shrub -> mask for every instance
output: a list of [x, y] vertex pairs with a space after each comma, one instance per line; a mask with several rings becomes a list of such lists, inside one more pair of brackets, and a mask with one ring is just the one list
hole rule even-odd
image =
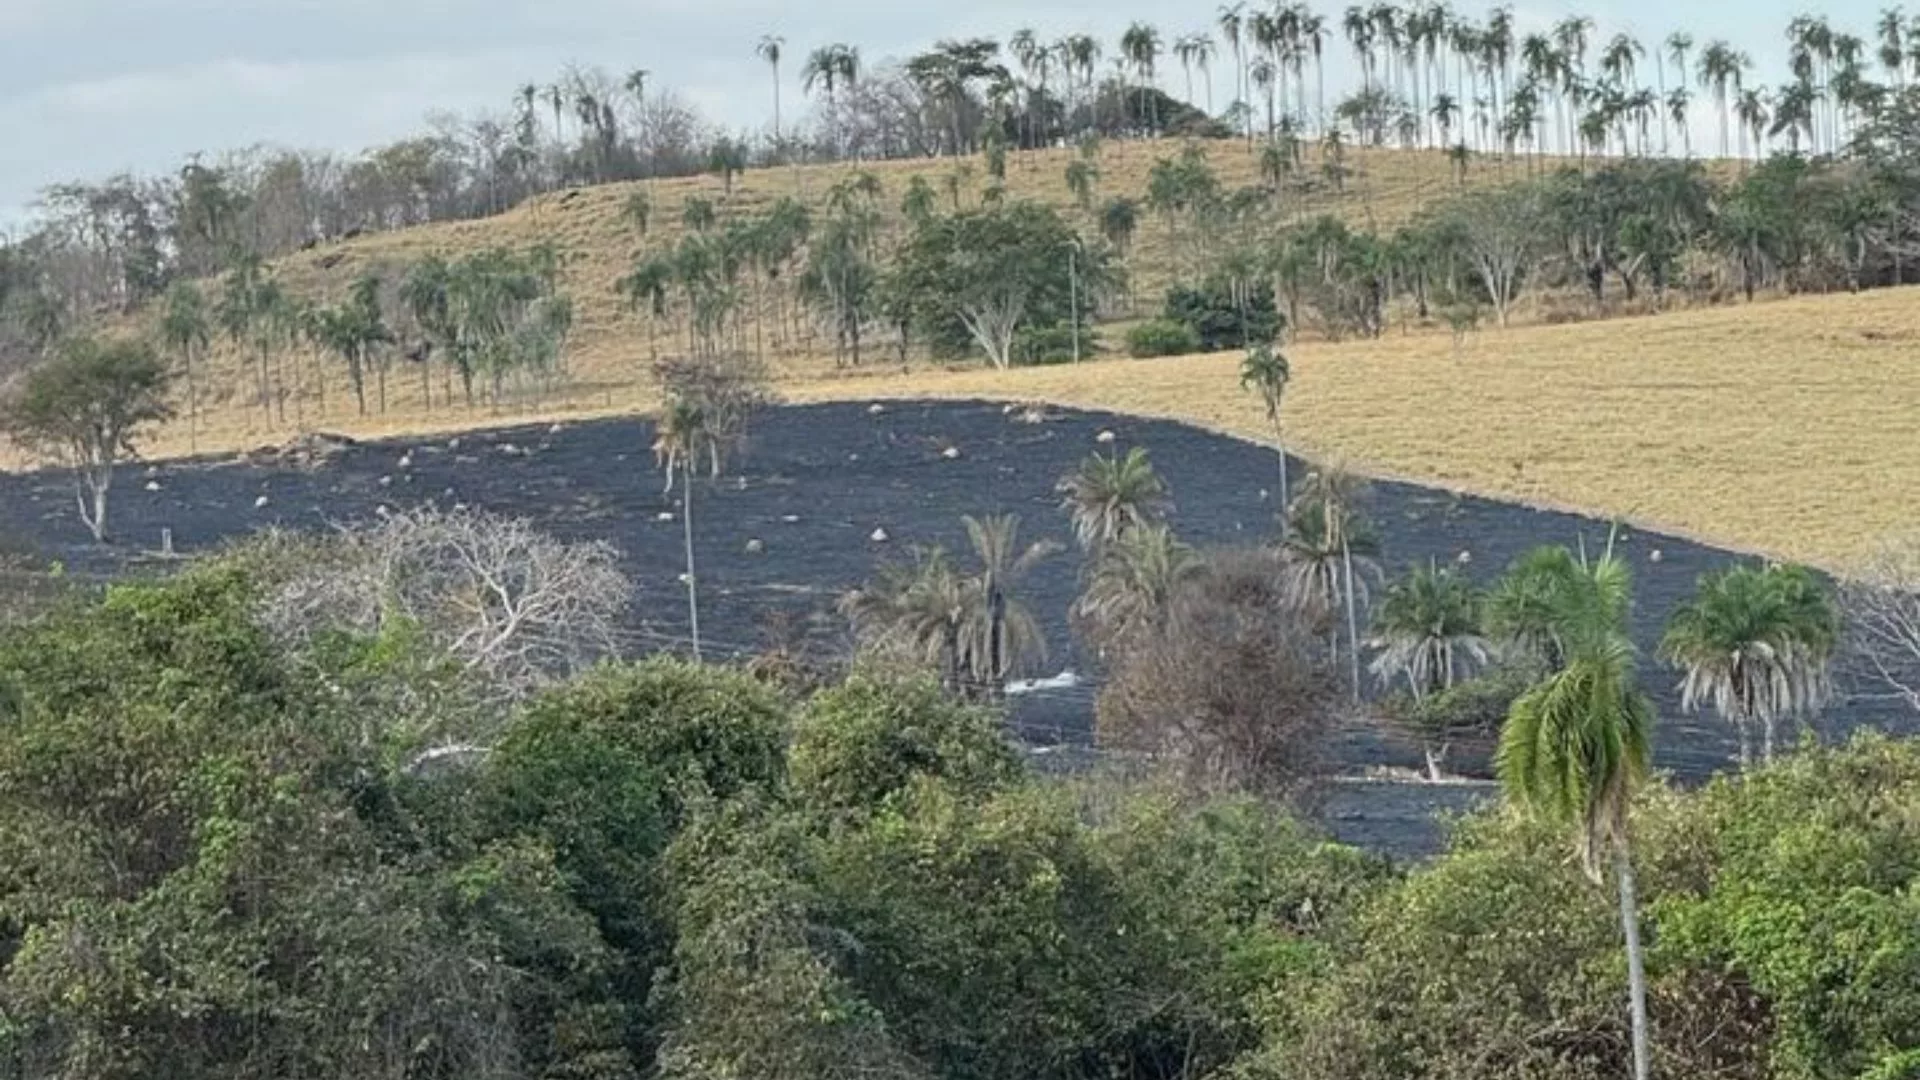
[[1260, 551], [1212, 553], [1202, 569], [1181, 581], [1172, 593], [1162, 619], [1132, 635], [1115, 661], [1113, 675], [1096, 703], [1096, 732], [1103, 745], [1145, 755], [1198, 791], [1241, 790], [1284, 794], [1312, 771], [1339, 709], [1339, 684], [1313, 620], [1287, 598], [1276, 554]]
[[964, 791], [979, 793], [1009, 784], [1020, 775], [1021, 768], [992, 714], [948, 698], [932, 680], [855, 673], [846, 683], [818, 694], [797, 721], [789, 759], [793, 786], [803, 805], [828, 811], [879, 808], [917, 777], [933, 777]]
[[[1071, 362], [1075, 359], [1076, 330], [1069, 324], [1044, 327], [1024, 327], [1016, 333], [1012, 351], [1014, 364], [1019, 365], [1047, 365]], [[1085, 358], [1092, 356], [1098, 347], [1091, 328], [1082, 325], [1077, 332], [1078, 357]]]
[[1199, 338], [1192, 328], [1184, 323], [1163, 319], [1156, 319], [1139, 324], [1127, 332], [1128, 353], [1133, 358], [1145, 358], [1186, 355], [1201, 351]]
[[1199, 342], [1199, 351], [1213, 352], [1275, 343], [1285, 322], [1277, 310], [1272, 292], [1265, 288], [1248, 289], [1244, 300], [1236, 299], [1231, 289], [1221, 283], [1211, 283], [1199, 288], [1176, 286], [1168, 290], [1163, 316], [1164, 321], [1181, 323], [1191, 329]]

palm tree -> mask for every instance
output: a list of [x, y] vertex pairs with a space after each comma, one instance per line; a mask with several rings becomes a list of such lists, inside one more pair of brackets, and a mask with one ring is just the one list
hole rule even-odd
[[913, 548], [910, 562], [884, 565], [873, 580], [842, 597], [838, 608], [853, 622], [855, 633], [865, 646], [902, 652], [912, 661], [936, 666], [948, 691], [961, 692], [958, 637], [960, 617], [966, 603], [965, 587], [942, 548]]
[[[1244, 22], [1243, 18], [1244, 2], [1220, 6], [1217, 15], [1216, 24], [1233, 55], [1235, 67], [1235, 103], [1245, 105], [1247, 96], [1247, 71], [1243, 37]], [[1251, 115], [1247, 112], [1246, 137], [1252, 140]]]
[[1744, 71], [1752, 65], [1744, 53], [1737, 52], [1724, 41], [1714, 41], [1707, 45], [1701, 57], [1698, 73], [1699, 84], [1704, 88], [1710, 88], [1720, 111], [1721, 127], [1721, 157], [1730, 156], [1729, 140], [1730, 114], [1730, 95], [1738, 95], [1741, 89]]
[[1735, 105], [1735, 114], [1741, 125], [1741, 142], [1746, 143], [1750, 138], [1753, 157], [1756, 162], [1764, 157], [1764, 140], [1769, 121], [1769, 113], [1765, 88], [1752, 87], [1742, 90]]
[[[1198, 65], [1204, 72], [1213, 48], [1212, 40], [1204, 33], [1193, 33], [1181, 37], [1176, 40], [1173, 50], [1175, 57], [1182, 66], [1186, 82], [1186, 99], [1189, 105], [1196, 105], [1193, 89], [1193, 68]], [[1209, 95], [1208, 114], [1212, 114], [1212, 103]]]
[[1287, 538], [1289, 513], [1291, 505], [1283, 426], [1281, 413], [1285, 391], [1290, 380], [1290, 365], [1288, 359], [1272, 346], [1262, 344], [1249, 350], [1240, 368], [1240, 382], [1242, 389], [1256, 392], [1260, 395], [1268, 421], [1274, 427], [1279, 465], [1278, 504], [1281, 508], [1280, 521], [1282, 542]]
[[657, 423], [655, 440], [652, 447], [658, 465], [667, 474], [667, 489], [671, 491], [674, 471], [678, 467], [684, 481], [682, 493], [682, 519], [691, 651], [696, 663], [701, 659], [697, 589], [693, 540], [694, 532], [693, 477], [702, 453], [711, 453], [712, 441], [704, 413], [697, 405], [684, 399], [667, 402]]
[[756, 45], [756, 54], [770, 66], [772, 76], [774, 117], [773, 122], [773, 140], [777, 151], [781, 143], [781, 110], [779, 69], [784, 45], [784, 38], [776, 35], [764, 35]]
[[1074, 471], [1060, 478], [1055, 489], [1062, 497], [1061, 508], [1069, 513], [1076, 540], [1086, 552], [1097, 554], [1126, 533], [1161, 519], [1170, 507], [1167, 485], [1152, 467], [1145, 448], [1133, 447], [1123, 456], [1090, 454]]
[[1019, 517], [1012, 515], [995, 515], [980, 519], [968, 515], [962, 518], [979, 570], [963, 582], [963, 602], [956, 633], [958, 665], [974, 692], [997, 696], [1003, 689], [1007, 679], [1025, 659], [1045, 657], [1044, 638], [1033, 615], [1017, 598], [1018, 583], [1038, 562], [1058, 549], [1044, 540], [1020, 549], [1018, 538]]
[[810, 95], [817, 89], [825, 95], [831, 116], [838, 88], [851, 86], [858, 81], [860, 66], [859, 52], [855, 47], [843, 44], [833, 44], [813, 49], [802, 68], [802, 91]]
[[[1369, 666], [1383, 687], [1404, 677], [1416, 702], [1453, 686], [1457, 678], [1488, 662], [1491, 648], [1481, 629], [1482, 595], [1462, 576], [1431, 563], [1389, 586], [1372, 617], [1369, 646], [1379, 651]], [[1423, 747], [1430, 779], [1439, 780], [1446, 748], [1427, 741]]]
[[1587, 876], [1598, 884], [1608, 853], [1614, 862], [1628, 966], [1634, 1078], [1646, 1080], [1650, 1070], [1644, 963], [1640, 940], [1635, 881], [1629, 843], [1629, 810], [1634, 789], [1648, 775], [1653, 709], [1636, 684], [1633, 648], [1626, 627], [1632, 580], [1625, 564], [1614, 556], [1611, 543], [1598, 561], [1568, 559], [1561, 565], [1572, 567], [1552, 590], [1547, 620], [1564, 648], [1564, 665], [1515, 701], [1502, 731], [1495, 765], [1505, 791], [1517, 803], [1577, 828], [1576, 846]]
[[189, 397], [188, 410], [190, 450], [197, 453], [197, 408], [196, 357], [204, 353], [210, 344], [211, 330], [208, 308], [204, 294], [191, 282], [182, 281], [174, 284], [168, 291], [160, 327], [162, 341], [181, 357]]
[[1157, 60], [1161, 53], [1161, 39], [1158, 29], [1144, 22], [1133, 22], [1121, 37], [1120, 48], [1122, 56], [1132, 67], [1140, 82], [1138, 97], [1140, 105], [1140, 119], [1151, 135], [1157, 128], [1157, 116], [1149, 116], [1149, 102], [1148, 93], [1153, 84]]
[[1162, 615], [1175, 588], [1202, 568], [1202, 562], [1193, 549], [1178, 540], [1166, 524], [1157, 522], [1127, 530], [1102, 552], [1070, 613], [1103, 653], [1155, 621]]
[[1897, 87], [1904, 87], [1907, 79], [1907, 47], [1906, 38], [1907, 26], [1904, 14], [1898, 7], [1883, 9], [1876, 27], [1878, 41], [1877, 58]]
[[1451, 569], [1431, 563], [1389, 586], [1372, 616], [1370, 647], [1381, 650], [1369, 667], [1383, 685], [1404, 678], [1416, 700], [1453, 686], [1459, 677], [1488, 662], [1491, 647], [1481, 628], [1481, 596], [1471, 583]]
[[1738, 732], [1742, 767], [1751, 762], [1750, 727], [1756, 721], [1763, 727], [1762, 760], [1772, 761], [1777, 720], [1803, 715], [1820, 707], [1830, 695], [1828, 668], [1840, 627], [1835, 608], [1810, 573], [1796, 567], [1770, 566], [1763, 569], [1736, 567], [1701, 578], [1694, 597], [1671, 616], [1659, 650], [1663, 658], [1683, 671], [1682, 705], [1691, 712], [1707, 701]]
[[1337, 551], [1341, 578], [1336, 590], [1345, 612], [1352, 696], [1357, 702], [1361, 694], [1355, 565], [1356, 546], [1362, 535], [1357, 505], [1365, 490], [1365, 480], [1340, 465], [1320, 466], [1308, 473], [1299, 498], [1301, 516], [1295, 525], [1307, 524], [1314, 531], [1298, 539], [1301, 553], [1310, 551], [1323, 560]]
[[1578, 575], [1577, 559], [1564, 546], [1539, 546], [1518, 559], [1495, 584], [1486, 598], [1486, 627], [1510, 659], [1538, 665], [1548, 672], [1557, 672], [1564, 664], [1566, 650], [1557, 616], [1566, 583]]

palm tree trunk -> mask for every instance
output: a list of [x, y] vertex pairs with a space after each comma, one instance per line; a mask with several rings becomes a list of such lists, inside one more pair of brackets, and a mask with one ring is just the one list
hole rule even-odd
[[1278, 458], [1279, 474], [1280, 537], [1283, 544], [1290, 534], [1290, 507], [1289, 484], [1286, 452], [1281, 426], [1276, 422], [1276, 450]]
[[1635, 1080], [1648, 1080], [1650, 1068], [1650, 1044], [1646, 1003], [1646, 979], [1638, 916], [1635, 878], [1628, 846], [1623, 837], [1616, 845], [1615, 859], [1622, 924], [1628, 963], [1632, 1049]]
[[691, 647], [694, 661], [701, 662], [697, 592], [693, 540], [693, 498], [692, 455], [688, 454], [683, 464], [684, 484], [682, 514]]
[[1348, 656], [1351, 678], [1351, 689], [1353, 700], [1358, 702], [1360, 698], [1360, 669], [1357, 636], [1357, 621], [1353, 579], [1353, 568], [1349, 542], [1343, 532], [1341, 545], [1342, 549], [1346, 616], [1348, 627]]

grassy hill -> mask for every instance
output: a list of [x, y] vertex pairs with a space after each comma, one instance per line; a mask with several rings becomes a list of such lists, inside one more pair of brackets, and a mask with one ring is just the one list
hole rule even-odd
[[[341, 300], [353, 279], [370, 272], [394, 282], [421, 257], [550, 244], [562, 255], [564, 287], [574, 301], [575, 321], [567, 357], [571, 386], [536, 407], [570, 409], [645, 404], [649, 333], [648, 318], [630, 311], [614, 286], [643, 252], [671, 247], [682, 233], [681, 211], [689, 197], [707, 198], [726, 214], [751, 215], [790, 195], [819, 210], [833, 185], [857, 172], [871, 173], [883, 184], [879, 204], [892, 227], [900, 223], [899, 202], [913, 176], [923, 176], [950, 208], [949, 179], [959, 173], [961, 205], [976, 206], [988, 177], [978, 157], [751, 170], [737, 177], [729, 193], [717, 177], [702, 176], [555, 191], [492, 218], [375, 233], [277, 259], [274, 272], [290, 292], [317, 303]], [[1310, 147], [1280, 202], [1286, 212], [1307, 216], [1333, 212], [1359, 226], [1391, 227], [1464, 184], [1442, 152], [1348, 149], [1342, 158], [1349, 175], [1338, 189], [1320, 174], [1320, 150]], [[211, 446], [243, 446], [287, 430], [250, 405], [254, 383], [239, 354], [217, 345], [204, 380], [202, 434]], [[1093, 214], [1076, 205], [1064, 175], [1077, 150], [1063, 149], [1011, 154], [1005, 184], [1008, 198], [1043, 200], [1060, 208], [1083, 232], [1096, 233]], [[1153, 163], [1178, 154], [1185, 144], [1170, 140], [1155, 143], [1111, 142], [1101, 148], [1093, 205], [1119, 195], [1143, 200]], [[1141, 309], [1152, 308], [1176, 273], [1175, 239], [1167, 221], [1143, 211], [1126, 267]], [[315, 414], [314, 404], [288, 411], [288, 425], [322, 423], [365, 430], [403, 430], [440, 422], [429, 415], [419, 388], [402, 373], [393, 384], [388, 414], [363, 428], [338, 415]], [[1207, 160], [1227, 190], [1261, 184], [1257, 158], [1237, 139], [1206, 144]], [[785, 377], [816, 377], [833, 369], [824, 340], [778, 342], [772, 350], [776, 369]], [[310, 396], [324, 393], [337, 406], [348, 388], [337, 361], [293, 361], [309, 371]], [[1465, 186], [1496, 183], [1527, 173], [1523, 164], [1476, 159], [1466, 172]], [[631, 197], [643, 190], [653, 208], [643, 236], [624, 214]], [[664, 348], [673, 329], [662, 327]]]
[[[1393, 329], [1381, 340], [1291, 346], [1296, 379], [1287, 399], [1288, 438], [1306, 453], [1344, 457], [1367, 470], [1522, 500], [1628, 517], [1731, 545], [1839, 567], [1920, 512], [1920, 467], [1899, 432], [1920, 409], [1920, 293], [1900, 289], [1567, 325], [1480, 331], [1457, 350], [1446, 331]], [[354, 276], [372, 269], [394, 277], [417, 257], [550, 241], [562, 251], [577, 313], [568, 388], [516, 411], [422, 408], [417, 382], [397, 373], [389, 413], [369, 420], [350, 415], [336, 361], [313, 365], [332, 376], [326, 413], [309, 404], [284, 425], [263, 420], [237, 355], [216, 355], [198, 449], [232, 450], [282, 438], [296, 425], [368, 435], [458, 429], [537, 416], [561, 418], [643, 410], [651, 405], [646, 321], [627, 311], [612, 287], [640, 250], [675, 240], [681, 203], [696, 193], [743, 212], [791, 193], [817, 204], [847, 167], [749, 171], [727, 197], [714, 177], [652, 183], [653, 225], [642, 238], [621, 213], [636, 184], [560, 192], [491, 219], [377, 234], [287, 257], [277, 271], [293, 292], [336, 300]], [[949, 395], [1037, 399], [1177, 418], [1258, 438], [1272, 436], [1254, 403], [1236, 388], [1234, 355], [1140, 362], [1117, 360], [1003, 373], [882, 365], [836, 371], [830, 358], [793, 347], [775, 355], [784, 393], [796, 400], [878, 396]], [[1349, 150], [1346, 191], [1312, 181], [1294, 197], [1302, 213], [1335, 212], [1361, 224], [1389, 227], [1459, 185], [1443, 154]], [[1071, 150], [1014, 155], [1007, 172], [1008, 196], [1047, 199], [1078, 215], [1063, 177]], [[1178, 145], [1108, 144], [1096, 199], [1144, 193], [1148, 169]], [[1165, 222], [1145, 215], [1129, 262], [1140, 297], [1154, 297], [1168, 280], [1174, 245]], [[944, 198], [953, 161], [874, 162], [890, 214], [912, 175], [925, 175]], [[1257, 183], [1257, 161], [1237, 142], [1211, 145], [1209, 159], [1227, 188]], [[1474, 162], [1468, 185], [1525, 175], [1524, 166]], [[153, 453], [185, 452], [189, 434], [178, 422], [154, 443]], [[976, 159], [966, 200], [975, 201], [985, 173]]]

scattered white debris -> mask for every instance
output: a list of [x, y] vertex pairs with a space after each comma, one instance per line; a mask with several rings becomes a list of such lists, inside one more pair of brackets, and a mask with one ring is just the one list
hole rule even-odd
[[410, 450], [401, 456], [396, 463], [396, 467], [399, 471], [404, 472], [412, 468], [413, 462]]
[[160, 468], [156, 465], [150, 465], [145, 471], [145, 476], [150, 479], [157, 478], [160, 474]]
[[269, 503], [269, 497], [263, 493], [255, 499], [254, 506], [256, 509], [265, 508]]
[[957, 459], [962, 456], [960, 449], [956, 446], [948, 446], [942, 452], [942, 457], [949, 460]]
[[1269, 490], [1265, 488], [1261, 488], [1258, 492], [1258, 496], [1261, 501], [1265, 501], [1270, 498], [1270, 494]]
[[522, 453], [521, 449], [512, 443], [501, 443], [498, 448], [500, 453], [510, 456]]
[[750, 555], [756, 555], [764, 553], [765, 549], [764, 542], [758, 538], [751, 538], [746, 542], [745, 549], [746, 553]]
[[392, 475], [384, 475], [379, 478], [378, 483], [380, 486], [385, 487], [391, 486], [392, 482]]
[[1009, 681], [1004, 688], [1007, 695], [1017, 695], [1045, 691], [1067, 689], [1079, 686], [1082, 680], [1071, 670], [1066, 670], [1053, 677]]
[[867, 412], [871, 415], [877, 415], [885, 412], [885, 406], [877, 401], [869, 405]]
[[160, 483], [156, 480], [149, 480], [145, 485], [145, 490], [149, 492], [158, 492], [162, 489]]
[[1472, 554], [1470, 550], [1462, 549], [1456, 557], [1456, 562], [1462, 565], [1469, 565], [1472, 561]]
[[860, 455], [857, 453], [850, 453], [848, 456], [848, 462], [856, 462], [860, 460]]
[[384, 504], [377, 504], [374, 510], [376, 516], [383, 518], [388, 517], [391, 513], [390, 508]]
[[1096, 436], [1096, 442], [1104, 444], [1109, 444], [1115, 441], [1115, 434], [1110, 430], [1102, 430]]
[[888, 532], [883, 528], [876, 528], [870, 535], [870, 541], [877, 543], [886, 543], [890, 538]]
[[1018, 407], [1012, 403], [1004, 404], [1002, 410], [1003, 415], [1009, 415]]
[[656, 515], [656, 520], [660, 522], [671, 522], [675, 520], [675, 516], [673, 512], [669, 511], [662, 511]]
[[1655, 563], [1660, 563], [1663, 558], [1663, 552], [1659, 549], [1653, 549], [1648, 556], [1650, 562]]
[[798, 523], [800, 519], [798, 515], [792, 514], [787, 514], [781, 516], [781, 522], [789, 524]]
[[560, 434], [564, 429], [564, 425], [560, 423], [553, 423], [548, 430], [549, 435]]
[[460, 448], [461, 442], [461, 438], [455, 437], [448, 440], [446, 446], [449, 451], [456, 451]]

